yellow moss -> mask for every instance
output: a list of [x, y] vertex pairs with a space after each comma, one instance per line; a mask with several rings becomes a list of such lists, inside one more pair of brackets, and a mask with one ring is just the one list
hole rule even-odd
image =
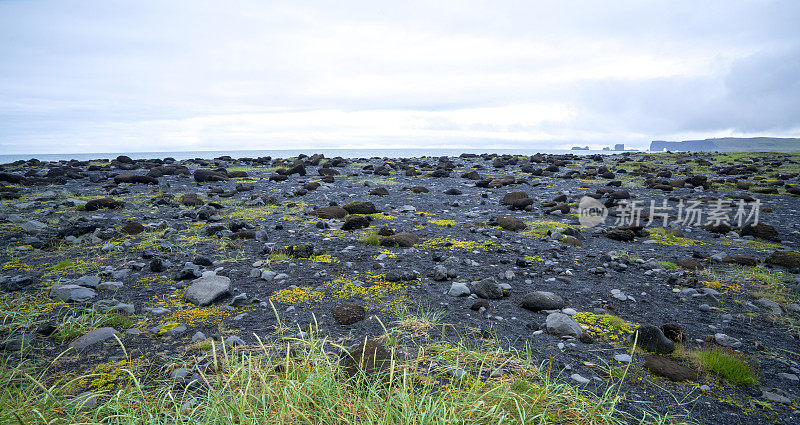
[[205, 325], [213, 324], [228, 316], [234, 312], [234, 310], [223, 310], [217, 305], [204, 308], [194, 308], [177, 311], [174, 312], [161, 321], [163, 322], [179, 322], [168, 328], [166, 326], [160, 330], [159, 334], [167, 331], [175, 327], [178, 323], [182, 323], [188, 326]]
[[279, 290], [273, 293], [271, 297], [273, 301], [295, 304], [310, 303], [322, 301], [324, 298], [324, 294], [318, 290], [311, 287], [298, 287], [296, 288], [287, 288]]
[[557, 221], [539, 220], [524, 223], [528, 226], [528, 230], [524, 233], [526, 237], [534, 239], [541, 239], [542, 237], [547, 236], [548, 231], [553, 230], [570, 228], [570, 225]]
[[432, 220], [428, 220], [428, 223], [444, 226], [450, 225], [453, 226], [458, 224], [459, 223], [454, 220], [439, 219], [436, 219]]
[[657, 244], [679, 246], [685, 247], [707, 245], [709, 244], [698, 240], [681, 237], [675, 235], [662, 228], [654, 228], [648, 229], [649, 233], [649, 238], [655, 240]]
[[339, 263], [339, 262], [338, 258], [334, 257], [327, 253], [322, 253], [324, 254], [321, 254], [310, 257], [310, 260], [317, 263]]
[[420, 249], [437, 249], [460, 250], [485, 250], [492, 245], [492, 242], [480, 242], [472, 240], [461, 240], [445, 237], [434, 237], [414, 246]]
[[368, 308], [377, 309], [384, 311], [390, 311], [401, 302], [405, 300], [406, 288], [406, 282], [386, 282], [384, 274], [370, 274], [360, 275], [356, 275], [351, 278], [344, 275], [338, 277], [326, 285], [331, 291], [333, 298], [348, 299], [356, 297], [365, 299]]
[[383, 212], [378, 212], [380, 213], [368, 214], [369, 216], [375, 218], [373, 219], [390, 220], [395, 219], [398, 217], [391, 215], [387, 214]]
[[389, 258], [396, 258], [398, 254], [396, 252], [386, 249], [382, 250], [381, 249], [381, 253], [386, 255]]
[[589, 333], [598, 337], [602, 337], [614, 342], [624, 341], [628, 335], [632, 333], [638, 326], [638, 324], [631, 324], [616, 316], [605, 314], [600, 315], [588, 312], [579, 312], [572, 317]]
[[732, 291], [736, 292], [741, 290], [741, 286], [737, 284], [733, 283], [728, 284], [726, 283], [722, 283], [715, 281], [700, 281], [700, 283], [707, 287], [723, 291]]
[[28, 264], [20, 262], [22, 260], [15, 260], [4, 263], [1, 270], [12, 270], [29, 271], [33, 271], [34, 267]]

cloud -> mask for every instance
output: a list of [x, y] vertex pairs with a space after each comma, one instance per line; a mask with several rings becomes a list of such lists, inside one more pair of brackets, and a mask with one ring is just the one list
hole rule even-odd
[[799, 136], [798, 76], [800, 3], [789, 1], [662, 2], [658, 1], [570, 2], [569, 6], [547, 2], [379, 2], [271, 2], [135, 1], [110, 3], [98, 0], [77, 2], [0, 2], [0, 131], [0, 152], [39, 152], [269, 148], [420, 146], [484, 146], [486, 141], [505, 146], [546, 147], [621, 142], [643, 148], [653, 139], [757, 134]]

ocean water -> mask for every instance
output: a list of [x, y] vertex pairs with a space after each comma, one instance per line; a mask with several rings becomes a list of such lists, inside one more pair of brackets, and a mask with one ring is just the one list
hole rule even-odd
[[319, 152], [329, 158], [339, 156], [345, 158], [360, 158], [383, 157], [395, 158], [427, 156], [431, 157], [448, 156], [457, 156], [463, 153], [471, 153], [478, 154], [489, 153], [523, 155], [532, 155], [537, 153], [548, 154], [565, 154], [569, 153], [577, 155], [606, 154], [620, 153], [620, 151], [581, 150], [515, 149], [303, 149], [301, 150], [248, 150], [202, 151], [158, 152], [131, 152], [55, 154], [0, 154], [0, 163], [6, 163], [34, 158], [44, 161], [77, 160], [83, 161], [101, 159], [113, 159], [120, 155], [126, 155], [134, 159], [149, 159], [170, 157], [178, 160], [199, 158], [210, 159], [226, 155], [236, 158], [248, 157], [253, 158], [268, 156], [275, 158], [291, 158], [302, 154], [311, 155]]

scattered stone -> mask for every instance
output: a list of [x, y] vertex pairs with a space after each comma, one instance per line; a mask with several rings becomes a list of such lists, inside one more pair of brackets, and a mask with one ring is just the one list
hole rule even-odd
[[341, 304], [334, 307], [332, 314], [337, 323], [344, 325], [350, 325], [356, 323], [365, 319], [365, 310], [362, 306], [355, 304]]
[[693, 381], [697, 379], [697, 374], [694, 370], [659, 355], [647, 354], [645, 357], [645, 367], [652, 373], [658, 376], [664, 377], [672, 381], [678, 382], [685, 381]]
[[184, 301], [190, 302], [199, 306], [205, 306], [209, 305], [214, 301], [219, 298], [230, 293], [230, 278], [223, 276], [211, 275], [209, 276], [204, 276], [194, 281], [186, 290], [183, 297]]
[[557, 336], [571, 336], [576, 338], [580, 336], [583, 331], [579, 323], [570, 316], [562, 313], [550, 313], [546, 319], [546, 328], [548, 333]]
[[642, 324], [631, 336], [631, 341], [636, 340], [636, 344], [643, 349], [650, 352], [658, 354], [668, 354], [673, 352], [675, 348], [674, 342], [667, 338], [659, 328], [648, 324]]
[[559, 296], [551, 292], [539, 291], [535, 291], [525, 295], [523, 298], [521, 303], [522, 307], [533, 311], [550, 310], [558, 310], [564, 307], [565, 301]]

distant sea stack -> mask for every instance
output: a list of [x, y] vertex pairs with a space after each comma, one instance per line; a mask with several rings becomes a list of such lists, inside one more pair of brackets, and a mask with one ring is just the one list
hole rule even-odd
[[800, 138], [784, 138], [757, 137], [753, 138], [716, 138], [701, 140], [689, 140], [680, 142], [658, 141], [652, 141], [650, 147], [650, 151], [661, 151], [665, 150], [672, 151], [697, 152], [704, 151], [735, 152], [772, 151], [784, 152], [800, 150]]

